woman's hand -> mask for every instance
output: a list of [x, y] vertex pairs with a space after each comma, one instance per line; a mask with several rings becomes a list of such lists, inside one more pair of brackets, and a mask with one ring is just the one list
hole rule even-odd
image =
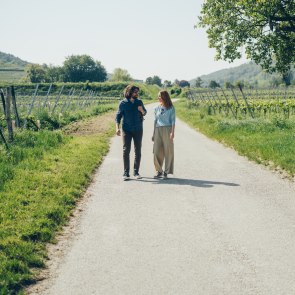
[[116, 135], [119, 136], [121, 135], [121, 130], [119, 129], [116, 130]]

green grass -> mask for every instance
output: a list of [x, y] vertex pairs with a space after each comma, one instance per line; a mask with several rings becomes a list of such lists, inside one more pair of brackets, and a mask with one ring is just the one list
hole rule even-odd
[[10, 83], [16, 82], [20, 82], [25, 75], [25, 72], [23, 71], [15, 71], [11, 70], [13, 71], [0, 71], [0, 82], [12, 82]]
[[196, 108], [194, 105], [188, 104], [186, 100], [181, 100], [175, 104], [178, 117], [211, 138], [215, 139], [233, 148], [243, 155], [256, 162], [274, 166], [285, 170], [291, 175], [295, 175], [295, 121], [290, 119], [285, 119], [281, 117], [274, 116], [268, 119], [259, 118], [259, 119], [241, 119], [236, 120], [232, 118], [219, 115], [212, 115], [206, 107]]
[[[90, 180], [93, 172], [108, 150], [110, 133], [104, 135], [78, 136], [73, 137], [64, 135], [59, 131], [45, 131], [38, 132], [26, 131], [17, 135], [16, 140], [8, 154], [2, 149], [0, 153], [0, 171], [2, 183], [0, 190], [0, 294], [16, 294], [21, 291], [23, 286], [33, 281], [35, 276], [30, 269], [43, 266], [46, 257], [45, 244], [54, 240], [54, 235], [68, 219], [71, 211], [82, 194]], [[4, 175], [9, 175], [9, 179], [3, 180]]]
[[[139, 84], [137, 84], [138, 88], [139, 86], [140, 88], [143, 92], [148, 94], [149, 97], [153, 100], [157, 100], [158, 96], [158, 94], [161, 89], [159, 86], [155, 85]], [[141, 97], [140, 98], [141, 100]]]

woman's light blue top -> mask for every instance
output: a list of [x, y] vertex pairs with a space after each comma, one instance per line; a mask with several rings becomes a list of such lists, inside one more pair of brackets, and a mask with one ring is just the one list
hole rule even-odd
[[163, 106], [162, 105], [158, 105], [158, 106], [154, 108], [155, 119], [156, 123], [156, 127], [169, 126], [175, 125], [175, 109], [173, 105], [171, 108], [167, 109]]

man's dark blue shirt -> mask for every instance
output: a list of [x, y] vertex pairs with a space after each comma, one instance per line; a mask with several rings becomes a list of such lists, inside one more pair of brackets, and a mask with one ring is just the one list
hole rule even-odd
[[139, 110], [138, 112], [138, 107], [141, 106], [145, 112], [146, 115], [146, 111], [147, 112], [144, 106], [142, 101], [138, 99], [134, 99], [134, 100], [133, 104], [127, 97], [120, 102], [117, 114], [116, 115], [116, 123], [120, 124], [122, 117], [123, 119], [122, 127], [123, 131], [131, 132], [142, 131], [143, 129], [143, 116]]

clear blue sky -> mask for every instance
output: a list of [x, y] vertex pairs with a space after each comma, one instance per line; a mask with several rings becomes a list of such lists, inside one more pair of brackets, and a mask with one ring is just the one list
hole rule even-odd
[[214, 61], [215, 49], [208, 49], [208, 41], [204, 29], [194, 29], [203, 1], [199, 0], [188, 0], [184, 1], [176, 0], [90, 0], [12, 0], [6, 1], [2, 0], [0, 24], [1, 30], [1, 40], [0, 51], [10, 53], [30, 62], [61, 65], [67, 56], [74, 54], [87, 54], [101, 62], [110, 73], [117, 67], [126, 69], [133, 78], [145, 80], [149, 76], [157, 75], [164, 80], [184, 79], [189, 80], [203, 74], [207, 74], [220, 69], [235, 66], [246, 61], [241, 60], [231, 64], [221, 61]]

